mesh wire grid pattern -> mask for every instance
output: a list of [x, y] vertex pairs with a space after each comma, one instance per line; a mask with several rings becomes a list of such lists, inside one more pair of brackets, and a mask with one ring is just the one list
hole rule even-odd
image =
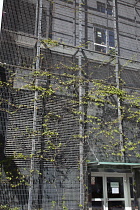
[[[37, 123], [35, 164], [33, 198], [33, 209], [62, 209], [79, 210], [79, 140], [78, 136], [79, 132], [79, 120], [77, 119], [78, 99], [78, 79], [73, 82], [71, 76], [78, 77], [78, 63], [76, 51], [76, 49], [72, 55], [71, 50], [73, 45], [79, 45], [78, 28], [78, 1], [46, 1], [43, 1], [40, 23], [41, 21], [41, 40], [43, 44], [41, 45], [40, 68], [43, 72], [47, 72], [47, 76], [42, 75], [39, 79], [39, 85], [45, 89], [39, 90], [39, 96], [37, 102]], [[1, 61], [0, 75], [2, 83], [0, 90], [1, 105], [0, 116], [1, 120], [0, 127], [1, 144], [0, 149], [3, 168], [2, 172], [5, 176], [1, 178], [0, 204], [5, 205], [9, 204], [10, 207], [18, 207], [23, 210], [28, 208], [28, 199], [30, 168], [30, 157], [32, 146], [33, 126], [33, 122], [35, 95], [34, 82], [36, 78], [34, 72], [37, 60], [37, 48], [38, 40], [37, 33], [39, 29], [39, 11], [40, 5], [39, 1], [31, 0], [4, 0], [1, 37], [0, 44], [0, 63]], [[137, 67], [139, 64], [139, 3], [134, 7], [134, 1], [130, 2], [126, 1], [118, 1], [118, 17], [120, 58], [124, 60], [124, 68], [122, 68], [121, 75], [126, 87], [132, 89], [139, 88], [139, 72]], [[93, 27], [109, 28], [107, 30], [113, 30], [113, 16], [98, 12], [96, 6], [96, 1], [89, 1], [83, 8], [83, 43], [90, 52], [94, 50], [94, 42], [93, 38], [94, 32]], [[112, 150], [111, 143], [107, 155], [103, 149], [109, 143], [109, 139], [102, 134], [98, 136], [98, 132], [92, 130], [92, 127], [98, 122], [94, 121], [85, 126], [87, 137], [85, 144], [85, 159], [95, 155], [88, 148], [96, 146], [95, 152], [100, 159], [108, 159], [108, 155]], [[115, 83], [114, 64], [96, 61], [87, 61], [83, 53], [83, 69], [90, 80], [95, 79], [100, 79], [113, 84]], [[97, 109], [93, 104], [89, 102], [88, 115], [99, 117], [105, 123], [104, 130], [107, 128], [106, 123], [116, 117], [116, 109], [107, 106]], [[125, 134], [127, 138], [138, 140], [139, 136], [138, 124], [131, 122], [127, 125], [124, 120]], [[139, 149], [139, 144], [130, 155], [129, 150], [126, 154], [126, 159], [133, 162]], [[50, 42], [49, 38], [55, 40], [51, 49], [44, 44], [46, 40]], [[128, 62], [132, 67], [128, 72], [125, 68]], [[116, 155], [119, 145], [117, 141], [116, 146], [113, 151]], [[106, 55], [100, 52], [97, 57], [106, 58]], [[128, 131], [126, 127], [134, 125], [135, 129]], [[120, 157], [113, 155], [112, 160], [119, 161]], [[95, 89], [89, 85], [86, 90], [91, 92]], [[57, 51], [56, 46], [60, 44], [64, 47]], [[42, 135], [46, 128], [44, 124], [47, 124], [47, 135]], [[110, 119], [106, 118], [104, 113], [109, 113]], [[54, 90], [53, 94], [49, 95], [50, 90]], [[12, 178], [11, 180], [6, 180], [6, 176]], [[18, 178], [13, 181], [15, 174]], [[111, 98], [115, 104], [115, 98]], [[94, 142], [91, 142], [94, 135]], [[15, 159], [11, 158], [14, 154]], [[19, 179], [21, 182], [19, 186]]]

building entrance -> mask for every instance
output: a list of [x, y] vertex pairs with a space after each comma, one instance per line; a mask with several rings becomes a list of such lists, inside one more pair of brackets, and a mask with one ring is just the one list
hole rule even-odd
[[97, 173], [91, 172], [91, 197], [92, 205], [91, 209], [94, 210], [125, 210], [132, 210], [134, 205], [133, 186], [132, 180], [132, 176], [131, 174], [111, 173]]

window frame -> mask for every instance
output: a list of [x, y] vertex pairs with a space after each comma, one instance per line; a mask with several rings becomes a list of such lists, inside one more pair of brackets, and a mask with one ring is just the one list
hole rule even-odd
[[[132, 202], [134, 202], [134, 197], [131, 197], [131, 193], [130, 184], [131, 186], [130, 179], [129, 180], [130, 176], [133, 180], [133, 175], [130, 173], [121, 173], [103, 172], [92, 172], [91, 170], [89, 182], [88, 183], [90, 191], [89, 189], [90, 196], [88, 197], [90, 198], [89, 202], [102, 202], [107, 210], [108, 210], [108, 202], [113, 201], [124, 201], [125, 203], [125, 210], [127, 206], [131, 208], [132, 210]], [[112, 178], [118, 177], [122, 177], [123, 179], [124, 196], [121, 198], [108, 198], [107, 189], [107, 178], [109, 178], [110, 177], [114, 177]], [[102, 177], [103, 183], [102, 181], [103, 193], [103, 197], [98, 198], [92, 197], [92, 186], [91, 181], [92, 177]]]

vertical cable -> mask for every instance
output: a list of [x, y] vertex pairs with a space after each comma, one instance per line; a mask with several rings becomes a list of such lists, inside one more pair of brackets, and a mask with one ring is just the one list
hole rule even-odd
[[[115, 46], [115, 50], [116, 58], [115, 63], [116, 61], [115, 65], [116, 81], [116, 85], [117, 89], [120, 89], [120, 77], [119, 60], [119, 54], [120, 56], [119, 48], [119, 39], [118, 22], [118, 15], [117, 4], [117, 0], [113, 0], [113, 7], [114, 23], [114, 32]], [[121, 100], [119, 96], [117, 96], [117, 100], [118, 116], [118, 122], [120, 138], [120, 143], [121, 157], [123, 163], [125, 161], [124, 154], [124, 145], [123, 134], [122, 117], [121, 104]]]
[[[38, 78], [35, 78], [35, 87], [34, 104], [33, 121], [33, 136], [32, 140], [31, 157], [30, 174], [30, 180], [29, 191], [28, 206], [28, 210], [30, 210], [32, 209], [33, 193], [33, 184], [34, 178], [35, 162], [34, 157], [35, 153], [35, 149], [37, 126], [37, 106], [38, 94], [38, 90], [35, 88], [38, 87]], [[38, 13], [36, 12], [36, 14], [38, 18], [36, 18], [37, 23], [36, 24], [36, 30], [35, 28], [37, 35], [37, 43], [36, 56], [36, 60], [35, 69], [39, 69], [40, 67], [40, 48], [41, 44], [40, 40], [41, 36], [41, 30], [42, 12], [42, 0], [37, 0], [36, 7], [37, 7], [39, 8], [35, 10], [39, 12]]]
[[83, 209], [84, 209], [84, 183], [83, 166], [83, 161], [84, 151], [83, 146], [84, 148], [83, 139], [83, 108], [82, 99], [83, 95], [82, 78], [82, 0], [79, 0], [79, 52], [78, 57], [79, 75], [79, 111], [80, 115], [79, 120], [79, 134], [80, 140], [79, 144], [80, 162], [80, 194], [80, 208]]

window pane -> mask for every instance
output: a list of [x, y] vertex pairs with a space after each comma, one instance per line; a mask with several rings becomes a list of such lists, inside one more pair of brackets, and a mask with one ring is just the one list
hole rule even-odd
[[138, 209], [138, 206], [135, 206], [135, 202], [133, 201], [131, 201], [131, 204], [132, 210]]
[[125, 208], [125, 206], [124, 201], [109, 201], [108, 204], [108, 209], [111, 210], [124, 210]]
[[115, 46], [114, 37], [114, 32], [113, 31], [109, 31], [109, 45], [110, 47], [114, 47]]
[[124, 192], [123, 181], [123, 177], [107, 177], [107, 188], [108, 198], [124, 198]]
[[129, 177], [130, 190], [131, 199], [132, 198], [134, 198], [133, 187], [133, 182], [132, 177]]
[[96, 28], [95, 31], [95, 43], [101, 44], [104, 45], [106, 44], [106, 30], [104, 29]]
[[91, 186], [92, 198], [103, 198], [103, 181], [102, 177], [91, 177]]
[[103, 210], [103, 202], [101, 201], [95, 201], [93, 202], [92, 203], [92, 209], [99, 210]]

